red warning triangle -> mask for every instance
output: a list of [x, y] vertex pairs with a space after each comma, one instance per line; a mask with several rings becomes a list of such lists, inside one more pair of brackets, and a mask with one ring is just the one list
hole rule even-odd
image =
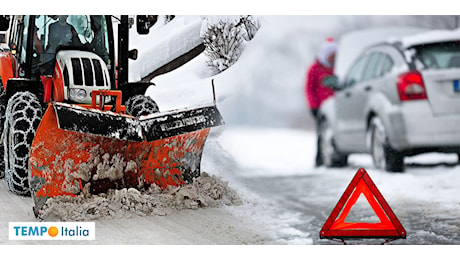
[[[322, 228], [320, 232], [320, 238], [405, 238], [407, 233], [372, 180], [364, 169], [360, 168], [357, 172]], [[376, 223], [356, 222], [345, 222], [350, 210], [355, 204], [362, 193], [381, 222]]]

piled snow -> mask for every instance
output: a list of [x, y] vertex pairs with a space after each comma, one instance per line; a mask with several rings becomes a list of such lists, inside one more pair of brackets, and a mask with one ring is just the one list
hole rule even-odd
[[315, 166], [310, 158], [314, 158], [316, 149], [316, 135], [314, 132], [295, 129], [257, 128], [246, 126], [235, 127], [227, 128], [224, 133], [217, 140], [233, 158], [237, 164], [244, 170], [251, 170], [264, 169], [259, 174], [266, 176], [273, 175], [275, 176], [281, 173], [302, 174], [307, 170]]
[[106, 194], [90, 195], [82, 194], [76, 197], [65, 196], [61, 196], [49, 199], [41, 212], [41, 217], [47, 221], [88, 221], [98, 219], [106, 219], [129, 218], [135, 216], [158, 215], [162, 216], [167, 215], [174, 209], [193, 209], [234, 205], [240, 205], [242, 201], [233, 189], [229, 187], [227, 182], [218, 177], [209, 175], [204, 172], [193, 183], [180, 187], [174, 187], [170, 186], [165, 190], [161, 190], [157, 185], [151, 185], [148, 189], [142, 190], [138, 190], [133, 188], [118, 190], [109, 190]]
[[138, 49], [138, 59], [129, 63], [129, 70], [134, 73], [129, 73], [129, 82], [139, 81], [150, 73], [197, 46], [202, 42], [200, 35], [202, 20], [201, 16], [177, 16], [166, 25], [160, 18], [157, 22], [150, 30], [149, 35], [138, 35], [135, 30], [130, 30], [130, 45]]

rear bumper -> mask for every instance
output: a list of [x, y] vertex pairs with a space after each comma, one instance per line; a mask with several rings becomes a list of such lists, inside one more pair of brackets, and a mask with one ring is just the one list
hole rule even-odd
[[413, 102], [407, 102], [399, 106], [398, 109], [394, 109], [389, 113], [385, 124], [391, 144], [394, 148], [400, 151], [408, 152], [420, 150], [445, 151], [453, 151], [458, 150], [460, 153], [460, 115], [434, 116], [427, 102], [423, 101], [417, 101]]

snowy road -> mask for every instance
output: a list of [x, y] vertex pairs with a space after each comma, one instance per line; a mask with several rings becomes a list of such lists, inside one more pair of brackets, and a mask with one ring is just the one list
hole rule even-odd
[[249, 219], [245, 219], [246, 214], [251, 214], [250, 205], [243, 205], [239, 207], [222, 207], [193, 210], [189, 209], [178, 210], [170, 208], [166, 210], [164, 215], [153, 214], [146, 216], [128, 216], [109, 219], [100, 218], [94, 220], [96, 229], [96, 239], [89, 241], [53, 241], [33, 240], [29, 241], [9, 240], [8, 235], [8, 226], [10, 222], [34, 222], [38, 221], [34, 216], [32, 209], [32, 198], [15, 195], [9, 191], [3, 178], [0, 182], [0, 245], [228, 245], [263, 244], [270, 240], [260, 231], [262, 226]]
[[[15, 195], [8, 191], [4, 179], [0, 180], [0, 244], [106, 244], [117, 245], [124, 244], [163, 245], [276, 245], [300, 245], [339, 244], [333, 241], [319, 239], [319, 233], [326, 220], [358, 169], [364, 167], [406, 230], [408, 239], [400, 239], [389, 243], [397, 245], [460, 245], [460, 222], [458, 218], [460, 206], [460, 169], [455, 155], [430, 154], [408, 159], [408, 170], [402, 174], [387, 173], [374, 169], [368, 155], [357, 155], [350, 157], [348, 167], [340, 169], [313, 168], [315, 134], [311, 131], [284, 129], [243, 128], [223, 128], [212, 133], [206, 144], [202, 162], [202, 170], [222, 178], [244, 201], [239, 205], [177, 210], [172, 208], [166, 210], [164, 215], [118, 217], [114, 219], [96, 219], [96, 241], [16, 241], [8, 239], [8, 223], [12, 221], [37, 221], [32, 212], [32, 202], [30, 198]], [[350, 212], [351, 222], [374, 222], [375, 216], [367, 203], [360, 198]], [[383, 240], [349, 241], [354, 243], [380, 244]]]
[[[284, 235], [284, 239], [288, 241], [299, 238], [299, 234], [303, 234], [305, 239], [311, 238], [313, 244], [338, 244], [328, 240], [319, 238], [319, 231], [342, 194], [328, 194], [327, 190], [336, 190], [336, 185], [343, 185], [342, 179], [327, 173], [319, 175], [284, 177], [269, 177], [256, 180], [251, 179], [245, 180], [249, 187], [271, 201], [270, 205], [279, 210], [271, 213], [273, 217], [288, 224], [294, 230], [298, 230], [298, 234], [293, 233]], [[437, 245], [452, 244], [460, 245], [460, 221], [458, 217], [458, 210], [446, 209], [442, 204], [416, 201], [416, 199], [407, 199], [398, 201], [390, 201], [390, 205], [408, 233], [408, 238], [394, 241], [390, 244], [405, 244], [414, 245], [433, 244]], [[379, 243], [385, 241], [376, 239], [367, 241], [363, 240], [349, 241], [353, 243]], [[367, 216], [358, 212], [355, 219], [362, 219]], [[335, 200], [329, 199], [335, 196]]]
[[[268, 205], [264, 218], [279, 225], [275, 242], [285, 244], [339, 244], [336, 242], [319, 238], [319, 232], [356, 172], [360, 167], [364, 167], [407, 232], [407, 239], [392, 240], [391, 244], [417, 245], [460, 245], [460, 200], [458, 195], [460, 190], [460, 167], [455, 154], [428, 154], [406, 159], [407, 168], [405, 173], [388, 173], [375, 169], [369, 155], [352, 155], [349, 159], [349, 166], [341, 169], [313, 168], [314, 140], [314, 133], [300, 130], [238, 128], [240, 129], [229, 129], [219, 138], [224, 148], [234, 155], [235, 161], [241, 168], [236, 181], [259, 197], [260, 203]], [[347, 219], [351, 222], [379, 222], [363, 195], [351, 210]], [[349, 243], [362, 243], [379, 244], [385, 240], [373, 240], [349, 241]]]

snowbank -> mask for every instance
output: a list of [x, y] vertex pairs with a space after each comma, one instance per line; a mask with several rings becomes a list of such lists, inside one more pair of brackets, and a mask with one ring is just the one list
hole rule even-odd
[[211, 176], [204, 172], [191, 185], [187, 185], [183, 187], [170, 187], [165, 190], [161, 190], [158, 186], [153, 185], [146, 189], [137, 190], [133, 188], [118, 190], [110, 190], [105, 194], [87, 196], [83, 194], [76, 197], [63, 196], [49, 199], [41, 212], [41, 217], [47, 221], [88, 221], [100, 219], [111, 219], [130, 218], [134, 216], [140, 216], [155, 215], [166, 216], [172, 211], [178, 209], [192, 209], [238, 205], [242, 203], [241, 199], [232, 189], [228, 187], [228, 183], [215, 176]]
[[134, 29], [130, 31], [130, 48], [138, 48], [138, 58], [135, 62], [130, 60], [129, 69], [133, 73], [129, 73], [129, 81], [139, 81], [150, 73], [197, 46], [202, 42], [200, 35], [202, 20], [201, 16], [177, 16], [165, 25], [163, 20], [159, 19], [155, 25], [150, 29], [150, 33], [146, 35], [139, 35]]

